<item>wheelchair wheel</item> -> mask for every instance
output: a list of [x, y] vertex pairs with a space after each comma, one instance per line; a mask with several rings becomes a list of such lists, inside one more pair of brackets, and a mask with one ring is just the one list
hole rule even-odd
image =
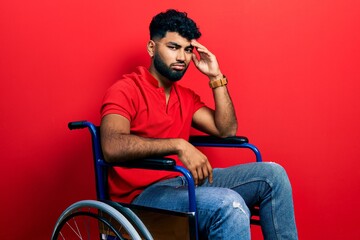
[[91, 200], [83, 200], [75, 203], [68, 207], [60, 216], [55, 226], [51, 240], [76, 239], [99, 239], [103, 240], [110, 239], [129, 239], [140, 240], [141, 238], [137, 231], [133, 226], [119, 211], [107, 204], [102, 202]]

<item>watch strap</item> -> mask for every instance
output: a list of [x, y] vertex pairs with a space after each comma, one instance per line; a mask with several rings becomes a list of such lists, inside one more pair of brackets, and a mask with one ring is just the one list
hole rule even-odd
[[226, 78], [224, 75], [223, 78], [211, 81], [209, 83], [210, 88], [215, 89], [215, 88], [227, 85], [227, 83], [228, 83]]

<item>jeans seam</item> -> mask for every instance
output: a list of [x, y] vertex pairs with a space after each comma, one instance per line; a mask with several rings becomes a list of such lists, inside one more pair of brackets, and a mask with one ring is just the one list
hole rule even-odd
[[232, 189], [233, 189], [242, 185], [250, 183], [255, 182], [261, 181], [266, 183], [267, 184], [268, 184], [271, 189], [271, 208], [272, 214], [271, 214], [274, 226], [275, 234], [277, 238], [277, 239], [281, 239], [279, 238], [278, 229], [278, 225], [276, 219], [275, 217], [274, 219], [275, 213], [275, 204], [276, 206], [273, 190], [273, 184], [269, 179], [265, 178], [266, 179], [260, 178], [252, 178], [247, 181], [232, 187], [229, 188]]

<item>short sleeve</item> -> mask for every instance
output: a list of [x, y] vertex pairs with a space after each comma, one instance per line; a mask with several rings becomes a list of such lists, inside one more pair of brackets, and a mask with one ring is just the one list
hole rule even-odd
[[117, 114], [121, 115], [126, 118], [130, 121], [132, 120], [136, 112], [136, 107], [135, 109], [136, 104], [134, 102], [136, 98], [136, 90], [133, 84], [125, 79], [118, 81], [109, 88], [106, 92], [104, 96], [100, 113], [101, 113], [101, 118], [109, 114]]
[[201, 108], [205, 106], [205, 103], [201, 101], [201, 100], [200, 96], [193, 92], [194, 106], [194, 113]]

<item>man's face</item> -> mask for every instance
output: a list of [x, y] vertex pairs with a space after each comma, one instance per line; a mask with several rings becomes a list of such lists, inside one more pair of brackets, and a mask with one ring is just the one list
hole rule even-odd
[[155, 68], [160, 74], [166, 78], [171, 81], [177, 81], [181, 79], [185, 73], [190, 63], [192, 55], [193, 47], [188, 39], [181, 37], [178, 33], [172, 32], [168, 32], [165, 37], [157, 41], [155, 41], [156, 45], [153, 62]]

